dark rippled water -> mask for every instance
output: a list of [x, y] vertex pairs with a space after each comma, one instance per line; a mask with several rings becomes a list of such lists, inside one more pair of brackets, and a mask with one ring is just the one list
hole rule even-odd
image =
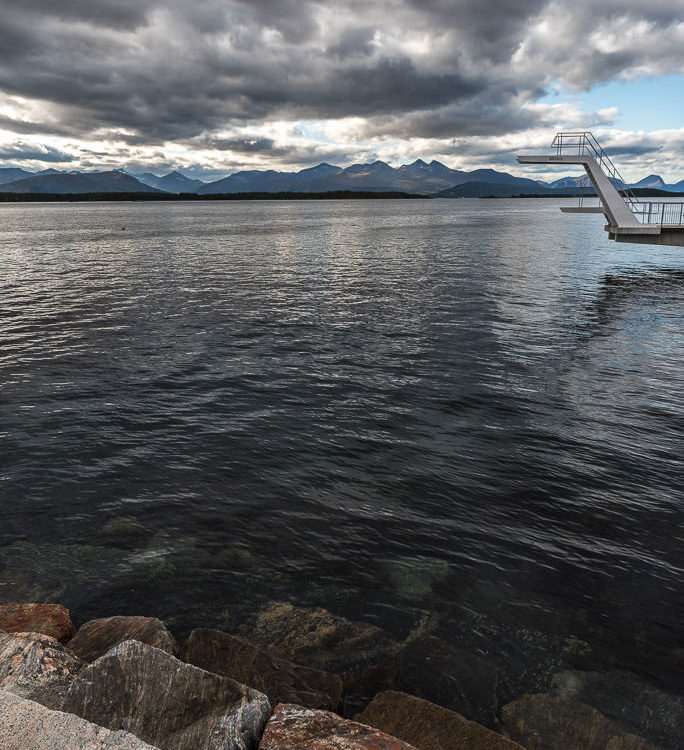
[[342, 615], [377, 623], [402, 638], [422, 619], [436, 615], [441, 638], [484, 652], [508, 665], [527, 660], [530, 641], [546, 656], [560, 639], [574, 637], [591, 645], [593, 663], [628, 668], [672, 689], [682, 662], [682, 438], [684, 427], [684, 249], [609, 243], [600, 216], [563, 216], [553, 200], [0, 205], [0, 556], [5, 596], [23, 588], [68, 604], [80, 617], [142, 610], [166, 617], [181, 631], [195, 625], [234, 626], [269, 599], [324, 606]]

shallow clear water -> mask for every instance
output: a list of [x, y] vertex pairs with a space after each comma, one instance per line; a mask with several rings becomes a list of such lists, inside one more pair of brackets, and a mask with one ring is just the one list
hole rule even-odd
[[682, 436], [684, 428], [684, 249], [610, 243], [601, 216], [561, 215], [556, 200], [402, 201], [0, 205], [0, 598], [24, 591], [61, 600], [79, 617], [143, 611], [168, 618], [181, 633], [196, 625], [230, 627], [270, 600], [289, 600], [379, 624], [401, 638], [429, 614], [439, 614], [439, 635], [511, 665], [522, 652], [520, 631], [537, 633], [540, 653], [562, 638], [576, 637], [590, 644], [595, 664], [625, 667], [676, 690], [682, 613]]

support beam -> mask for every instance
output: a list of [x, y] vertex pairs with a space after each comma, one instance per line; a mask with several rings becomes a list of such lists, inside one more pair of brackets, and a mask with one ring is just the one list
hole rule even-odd
[[542, 155], [518, 156], [517, 161], [522, 164], [570, 164], [583, 166], [589, 177], [603, 205], [603, 212], [612, 226], [627, 227], [640, 227], [641, 225], [611, 181], [603, 171], [594, 157], [586, 154], [574, 154], [570, 155]]

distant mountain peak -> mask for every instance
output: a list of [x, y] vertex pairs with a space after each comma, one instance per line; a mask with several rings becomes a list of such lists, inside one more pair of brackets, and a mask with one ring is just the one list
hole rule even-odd
[[651, 174], [632, 185], [635, 187], [655, 187], [657, 188], [664, 187], [666, 184], [660, 176], [656, 174]]

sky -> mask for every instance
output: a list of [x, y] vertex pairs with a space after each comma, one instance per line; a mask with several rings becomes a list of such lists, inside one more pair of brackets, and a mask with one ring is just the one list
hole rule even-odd
[[345, 0], [59, 0], [0, 0], [0, 165], [28, 169], [90, 170], [119, 168], [163, 174], [174, 169], [209, 181], [243, 169], [296, 170], [324, 162], [343, 166], [380, 159], [394, 165], [436, 159], [455, 169], [494, 168], [526, 176], [559, 177], [545, 166], [517, 166], [514, 154], [543, 151], [558, 130], [593, 130], [629, 182], [655, 172], [671, 183], [684, 178], [684, 0]]

